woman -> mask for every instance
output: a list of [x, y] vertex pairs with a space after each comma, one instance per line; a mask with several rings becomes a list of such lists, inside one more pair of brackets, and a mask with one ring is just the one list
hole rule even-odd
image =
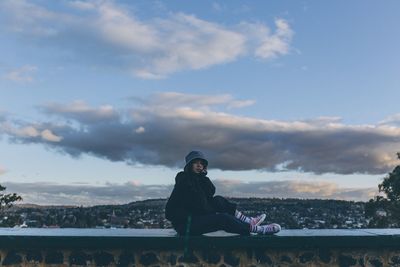
[[198, 151], [191, 151], [185, 158], [186, 164], [183, 171], [179, 172], [176, 176], [175, 181], [175, 185], [170, 197], [167, 202], [165, 210], [166, 219], [170, 220], [175, 230], [181, 235], [187, 234], [198, 235], [219, 230], [223, 230], [227, 232], [236, 233], [243, 235], [249, 235], [250, 233], [271, 234], [279, 232], [281, 228], [278, 224], [260, 225], [264, 220], [266, 216], [263, 214], [254, 218], [246, 216], [236, 209], [237, 205], [220, 196], [214, 196], [215, 192], [215, 187], [211, 181], [207, 176], [207, 171], [208, 161], [202, 152]]

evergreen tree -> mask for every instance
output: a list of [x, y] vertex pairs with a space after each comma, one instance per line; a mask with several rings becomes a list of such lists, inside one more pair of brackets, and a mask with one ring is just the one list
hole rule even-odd
[[3, 211], [8, 208], [12, 206], [14, 202], [22, 200], [22, 198], [15, 193], [9, 194], [7, 194], [1, 193], [7, 188], [0, 185], [0, 216], [1, 214], [0, 221], [1, 221], [0, 226], [3, 227], [12, 227], [17, 224], [20, 224], [20, 216], [14, 215], [9, 215], [5, 217], [3, 217]]
[[8, 208], [12, 206], [14, 202], [23, 200], [22, 199], [22, 197], [21, 197], [15, 193], [9, 194], [3, 194], [2, 191], [3, 191], [7, 188], [0, 185], [0, 211], [1, 211], [6, 208]]
[[[388, 174], [378, 186], [379, 192], [384, 193], [385, 196], [377, 196], [373, 199], [370, 199], [366, 206], [365, 212], [367, 217], [371, 218], [369, 225], [369, 227], [377, 228], [392, 227], [400, 227], [400, 166], [396, 166], [393, 171]], [[400, 153], [396, 153], [399, 160], [400, 158]]]

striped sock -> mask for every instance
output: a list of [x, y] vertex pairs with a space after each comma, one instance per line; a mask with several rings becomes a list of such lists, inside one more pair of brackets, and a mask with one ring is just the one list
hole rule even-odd
[[274, 234], [279, 232], [280, 230], [281, 232], [281, 227], [279, 224], [273, 223], [272, 224], [264, 225], [261, 226], [253, 225], [250, 224], [250, 233], [267, 234]]
[[263, 232], [263, 228], [261, 226], [251, 225], [250, 223], [250, 232], [253, 233], [261, 233]]
[[249, 223], [249, 225], [251, 221], [251, 217], [246, 216], [239, 211], [237, 209], [235, 212], [235, 217], [242, 221], [246, 223]]

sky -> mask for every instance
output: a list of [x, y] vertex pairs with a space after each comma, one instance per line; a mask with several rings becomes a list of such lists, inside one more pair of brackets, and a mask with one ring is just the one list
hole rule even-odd
[[216, 186], [218, 194], [230, 197], [258, 197], [339, 199], [365, 201], [375, 196], [380, 182], [399, 162], [395, 153], [400, 151], [400, 112], [398, 106], [400, 95], [400, 27], [400, 2], [396, 1], [277, 1], [131, 1], [94, 0], [90, 1], [2, 0], [0, 8], [0, 183], [25, 198], [22, 203], [84, 205], [128, 203], [137, 200], [168, 197], [174, 185], [176, 173], [183, 169], [185, 155], [192, 150], [202, 150], [209, 160], [209, 176]]

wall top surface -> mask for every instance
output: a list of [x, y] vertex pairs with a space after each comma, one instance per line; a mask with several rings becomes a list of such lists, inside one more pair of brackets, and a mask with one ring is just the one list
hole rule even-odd
[[178, 249], [189, 244], [192, 247], [235, 248], [257, 248], [261, 247], [280, 248], [332, 247], [373, 248], [391, 247], [400, 248], [400, 229], [314, 229], [292, 230], [282, 230], [279, 234], [266, 236], [260, 235], [242, 236], [219, 231], [200, 236], [192, 236], [187, 238], [177, 235], [173, 229], [96, 229], [58, 228], [54, 229], [46, 228], [0, 228], [0, 248], [28, 248], [32, 246], [46, 248], [116, 248], [167, 249]]

